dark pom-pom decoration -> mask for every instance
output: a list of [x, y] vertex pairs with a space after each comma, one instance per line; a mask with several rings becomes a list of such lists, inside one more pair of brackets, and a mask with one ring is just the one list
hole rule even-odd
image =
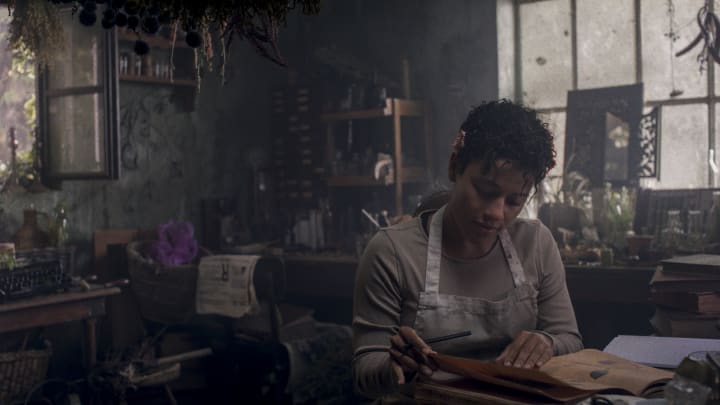
[[202, 41], [201, 37], [199, 33], [195, 31], [191, 31], [187, 32], [185, 40], [186, 40], [187, 45], [193, 48], [197, 48], [201, 45]]
[[140, 21], [139, 17], [135, 15], [131, 15], [127, 17], [127, 27], [132, 30], [136, 30], [138, 26]]
[[160, 27], [160, 24], [157, 18], [148, 16], [142, 19], [142, 27], [143, 31], [149, 34], [155, 34], [159, 31]]
[[97, 7], [97, 5], [95, 1], [93, 0], [89, 0], [91, 1], [85, 1], [82, 6], [84, 11], [85, 10], [92, 12], [95, 12]]
[[115, 22], [113, 18], [113, 20], [109, 20], [104, 18], [101, 20], [101, 24], [104, 29], [110, 29], [114, 27], [115, 26]]
[[148, 44], [144, 41], [140, 40], [136, 40], [134, 47], [134, 52], [138, 55], [144, 55], [148, 53], [150, 49], [149, 48]]
[[93, 26], [95, 23], [97, 18], [95, 13], [84, 9], [79, 13], [78, 18], [81, 24], [85, 26]]
[[127, 26], [128, 22], [128, 18], [126, 14], [121, 12], [118, 12], [115, 18], [115, 25], [119, 27], [123, 27]]

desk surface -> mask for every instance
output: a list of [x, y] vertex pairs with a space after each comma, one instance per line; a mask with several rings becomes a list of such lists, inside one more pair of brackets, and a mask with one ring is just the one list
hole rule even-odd
[[10, 302], [5, 304], [0, 304], [0, 333], [56, 324], [87, 319], [100, 316], [105, 314], [105, 298], [120, 293], [120, 289], [116, 287], [100, 287], [88, 291], [60, 293], [56, 294], [39, 296]]
[[[419, 382], [416, 387], [415, 397], [419, 405], [428, 405], [441, 403], [449, 405], [527, 405], [550, 404], [557, 404], [557, 402], [547, 402], [540, 398], [524, 397], [511, 391], [502, 391], [498, 390], [494, 391], [489, 389], [485, 391], [459, 389], [444, 385], [431, 382]], [[604, 398], [611, 400], [613, 403], [633, 405], [647, 399], [639, 397], [624, 395], [600, 395]], [[591, 405], [591, 399], [589, 398], [580, 402], [578, 405]]]

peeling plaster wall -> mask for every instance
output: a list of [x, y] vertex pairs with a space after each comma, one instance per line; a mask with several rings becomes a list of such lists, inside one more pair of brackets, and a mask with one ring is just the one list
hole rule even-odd
[[92, 257], [92, 232], [96, 229], [119, 228], [152, 228], [171, 219], [184, 219], [194, 222], [198, 235], [201, 227], [200, 203], [203, 198], [232, 196], [239, 198], [238, 209], [244, 211], [244, 196], [248, 194], [249, 177], [243, 154], [252, 147], [267, 149], [269, 142], [269, 82], [277, 75], [284, 76], [283, 70], [258, 57], [246, 43], [238, 42], [232, 48], [226, 71], [226, 84], [222, 88], [218, 72], [207, 72], [203, 78], [200, 91], [196, 96], [194, 112], [182, 112], [173, 102], [174, 91], [168, 87], [120, 83], [121, 126], [121, 145], [126, 146], [120, 180], [114, 181], [65, 181], [61, 190], [32, 194], [16, 187], [0, 196], [0, 206], [3, 210], [0, 233], [1, 240], [8, 240], [21, 225], [23, 209], [32, 205], [41, 211], [51, 212], [56, 203], [63, 201], [68, 206], [71, 243], [78, 247], [76, 260], [80, 271], [89, 269]]

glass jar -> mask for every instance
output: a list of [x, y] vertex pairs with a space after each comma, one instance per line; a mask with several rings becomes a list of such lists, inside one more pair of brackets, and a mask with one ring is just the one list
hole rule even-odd
[[677, 248], [683, 233], [683, 227], [680, 215], [680, 210], [668, 210], [666, 214], [665, 224], [661, 231], [661, 241], [665, 250], [672, 254]]
[[676, 374], [671, 381], [666, 384], [664, 392], [664, 396], [668, 405], [705, 405], [711, 392], [711, 388], [693, 380]]

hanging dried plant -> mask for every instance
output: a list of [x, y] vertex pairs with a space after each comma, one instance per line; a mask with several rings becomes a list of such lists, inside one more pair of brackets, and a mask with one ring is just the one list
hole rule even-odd
[[8, 6], [12, 16], [9, 31], [9, 44], [12, 51], [25, 59], [32, 59], [41, 66], [51, 66], [53, 62], [53, 55], [65, 48], [65, 34], [58, 10], [45, 0], [15, 0], [9, 2]]

